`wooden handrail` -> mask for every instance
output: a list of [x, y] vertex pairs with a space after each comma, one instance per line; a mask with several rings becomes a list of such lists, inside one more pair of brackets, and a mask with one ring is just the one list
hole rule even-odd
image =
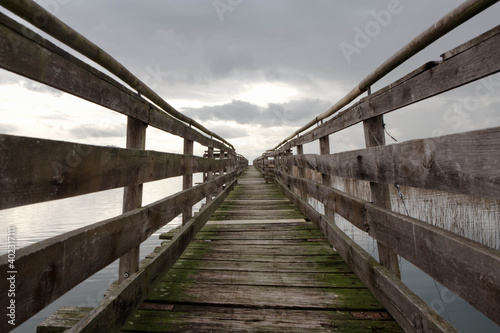
[[[74, 37], [68, 44], [99, 63], [138, 92], [134, 92], [114, 79], [68, 53], [0, 12], [0, 43], [6, 47], [0, 47], [0, 67], [123, 114], [128, 117], [127, 134], [127, 148], [108, 147], [0, 134], [0, 158], [2, 162], [2, 174], [0, 178], [0, 209], [4, 209], [76, 196], [119, 187], [125, 187], [123, 214], [64, 234], [58, 235], [16, 251], [16, 271], [22, 278], [16, 285], [16, 325], [19, 325], [69, 290], [120, 257], [120, 282], [124, 284], [138, 269], [140, 244], [154, 232], [182, 213], [186, 222], [194, 204], [205, 198], [211, 198], [233, 182], [249, 163], [244, 157], [237, 154], [228, 142], [174, 109], [110, 56], [33, 2], [23, 1], [2, 1], [0, 5], [22, 12], [31, 20], [33, 12], [46, 18], [48, 23], [44, 27], [63, 40]], [[142, 183], [179, 176], [191, 177], [196, 172], [214, 173], [220, 171], [218, 175], [195, 187], [185, 186], [184, 190], [142, 208]], [[192, 148], [183, 155], [145, 150], [146, 129], [149, 125], [185, 139]], [[193, 156], [193, 141], [213, 150], [218, 149], [228, 155], [214, 154], [208, 158]], [[4, 255], [0, 257], [0, 269], [8, 271], [8, 256]], [[8, 331], [14, 328], [2, 320], [0, 331]], [[6, 279], [0, 281], [0, 288], [7, 291]], [[220, 202], [220, 198], [209, 205], [212, 211]], [[7, 292], [0, 297], [7, 304]]]
[[[110, 55], [36, 3], [31, 0], [1, 0], [0, 5], [37, 27], [101, 66], [109, 71], [142, 95], [150, 100], [172, 116], [200, 130], [204, 133], [219, 140], [234, 149], [232, 145], [220, 136], [210, 131], [194, 120], [188, 117], [176, 110], [155, 92]], [[38, 21], [42, 16], [43, 22]]]
[[[500, 325], [500, 251], [425, 222], [395, 212], [372, 198], [370, 202], [340, 191], [328, 183], [331, 176], [370, 181], [370, 190], [394, 184], [480, 197], [496, 200], [500, 198], [500, 171], [495, 152], [500, 151], [500, 127], [492, 128], [431, 138], [420, 139], [384, 146], [382, 115], [483, 78], [476, 88], [485, 96], [494, 94], [485, 77], [500, 72], [500, 25], [442, 55], [442, 60], [429, 62], [395, 82], [364, 98], [354, 105], [315, 128], [273, 150], [269, 150], [253, 161], [254, 165], [265, 174], [266, 179], [273, 179], [306, 216], [320, 227], [346, 261], [406, 330], [411, 331], [421, 329], [443, 331], [454, 330], [450, 325], [436, 319], [438, 315], [409, 292], [393, 287], [400, 283], [396, 270], [380, 261], [387, 271], [379, 270], [379, 264], [357, 247], [334, 223], [332, 212], [337, 213], [359, 229], [366, 232], [385, 248], [404, 257]], [[304, 154], [303, 145], [319, 140], [321, 144], [329, 141], [329, 136], [360, 122], [364, 125], [367, 148], [333, 154]], [[305, 198], [312, 198], [323, 204], [326, 214], [320, 214]], [[315, 182], [305, 176], [304, 169], [317, 173]], [[291, 155], [291, 149], [297, 147], [297, 155]], [[419, 318], [408, 318], [413, 313]], [[377, 139], [372, 138], [377, 131]]]
[[276, 149], [312, 126], [329, 117], [343, 108], [353, 101], [363, 93], [371, 86], [393, 70], [429, 45], [468, 20], [498, 2], [498, 0], [467, 0], [419, 35], [393, 55], [366, 77], [344, 97], [326, 111], [316, 117], [308, 123], [297, 130], [274, 148]]

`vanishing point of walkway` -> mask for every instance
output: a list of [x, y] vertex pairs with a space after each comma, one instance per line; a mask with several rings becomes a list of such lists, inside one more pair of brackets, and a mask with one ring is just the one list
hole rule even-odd
[[[311, 223], [305, 221], [303, 216], [297, 209], [279, 190], [275, 184], [266, 184], [261, 174], [253, 167], [249, 167], [239, 179], [236, 187], [163, 280], [123, 328], [123, 332], [174, 332], [183, 331], [200, 332], [225, 331], [348, 332], [398, 332], [403, 331], [331, 247], [320, 231]], [[172, 238], [173, 231], [161, 236], [166, 239]]]

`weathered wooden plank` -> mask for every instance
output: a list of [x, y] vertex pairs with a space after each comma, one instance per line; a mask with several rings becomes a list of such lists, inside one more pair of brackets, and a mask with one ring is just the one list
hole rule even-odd
[[225, 261], [235, 261], [258, 262], [284, 262], [288, 263], [303, 262], [327, 262], [342, 260], [338, 255], [330, 253], [327, 255], [296, 255], [291, 253], [275, 255], [264, 255], [256, 253], [246, 252], [242, 253], [240, 252], [228, 253], [221, 257], [219, 253], [202, 253], [204, 249], [198, 248], [188, 249], [182, 258], [191, 260], [192, 259], [214, 260]]
[[[500, 251], [496, 250], [430, 224], [388, 210], [368, 202], [314, 182], [286, 175], [280, 173], [280, 177], [287, 183], [307, 191], [313, 197], [321, 201], [334, 198], [336, 203], [337, 213], [349, 220], [352, 224], [365, 231], [371, 236], [390, 248], [434, 278], [439, 282], [456, 293], [472, 305], [496, 322], [500, 324], [500, 304], [495, 300], [500, 299]], [[349, 209], [354, 206], [359, 213], [355, 214], [348, 214]], [[344, 206], [338, 198], [344, 199], [348, 204]]]
[[[197, 270], [179, 269], [174, 267], [170, 271], [161, 281], [165, 282], [188, 283], [222, 285], [226, 285], [230, 284], [237, 285], [248, 285], [263, 286], [298, 287], [329, 288], [363, 288], [364, 286], [358, 278], [351, 272], [328, 273], [306, 272], [296, 272], [292, 275], [287, 272], [235, 271], [225, 270], [212, 271], [208, 270]], [[293, 264], [294, 260], [289, 262]]]
[[[144, 123], [132, 117], [128, 117], [127, 122], [127, 136], [126, 145], [128, 149], [137, 149], [144, 150], [146, 145], [146, 133], [147, 125]], [[134, 185], [128, 185], [124, 188], [123, 201], [123, 208], [122, 212], [126, 213], [142, 206], [143, 183], [137, 182], [138, 174], [130, 174], [129, 176], [130, 182]], [[139, 269], [140, 253], [140, 246], [137, 246], [120, 258], [119, 263], [119, 284]]]
[[[199, 260], [191, 259], [187, 260], [181, 259], [176, 263], [175, 267], [179, 268], [215, 271], [225, 270], [236, 271], [247, 271], [270, 272], [292, 272], [327, 273], [349, 272], [350, 268], [339, 257], [339, 260], [327, 263], [321, 262], [296, 262], [292, 265], [288, 262], [238, 261], [240, 262], [220, 260]], [[244, 242], [234, 242], [233, 244], [236, 246]], [[262, 244], [273, 244], [269, 240]], [[228, 243], [217, 242], [222, 244], [226, 244]]]
[[[194, 142], [188, 139], [184, 139], [183, 156], [192, 156], [194, 149]], [[183, 190], [190, 189], [193, 185], [193, 174], [189, 172], [183, 173]], [[186, 224], [192, 217], [192, 206], [186, 205], [188, 206], [184, 206], [182, 213], [182, 224]]]
[[204, 172], [226, 166], [233, 162], [229, 160], [211, 160], [206, 158], [159, 152], [96, 146], [74, 143], [6, 135], [0, 135], [0, 158], [2, 162], [2, 173], [0, 179], [0, 209], [64, 198], [84, 194], [130, 185], [134, 185], [181, 175], [187, 172]]
[[[302, 333], [306, 332], [343, 332], [347, 333], [356, 332], [365, 333], [382, 332], [402, 332], [401, 328], [394, 322], [386, 312], [370, 311], [329, 311], [275, 309], [237, 308], [232, 308], [213, 306], [194, 306], [177, 304], [145, 303], [120, 331], [125, 332], [163, 332], [196, 331], [211, 332], [218, 331], [231, 332], [266, 331]], [[63, 307], [50, 318], [50, 322], [44, 323], [43, 329], [39, 326], [39, 333], [54, 333], [46, 329], [55, 329], [59, 332], [69, 329], [74, 321], [73, 315], [81, 315], [84, 310], [89, 311], [90, 309]], [[157, 312], [165, 308], [171, 321], [166, 322]]]
[[331, 243], [349, 266], [398, 322], [407, 332], [457, 332], [454, 328], [421, 299], [410, 290], [394, 275], [381, 265], [332, 222], [319, 213], [315, 209], [292, 192], [287, 187], [281, 180], [277, 180], [278, 185], [282, 188], [284, 192], [301, 210], [307, 216], [319, 227], [328, 238]]
[[225, 285], [224, 287], [207, 285], [193, 285], [181, 283], [170, 282], [159, 285], [147, 299], [152, 302], [185, 303], [203, 304], [208, 301], [213, 304], [236, 307], [268, 307], [294, 309], [305, 309], [358, 310], [382, 310], [383, 308], [374, 296], [364, 288], [312, 288], [261, 286], [235, 285]]
[[[16, 253], [16, 268], [19, 276], [24, 276], [18, 282], [16, 296], [16, 308], [18, 312], [16, 318], [16, 323], [21, 323], [76, 285], [140, 244], [156, 231], [181, 213], [182, 207], [187, 204], [194, 204], [223, 184], [228, 184], [236, 178], [237, 170], [233, 173], [216, 178], [212, 181], [175, 194], [159, 201], [116, 217], [65, 233], [20, 249]], [[6, 254], [0, 257], [0, 270], [8, 271], [8, 259]], [[0, 280], [0, 288], [8, 291], [7, 280]], [[6, 303], [7, 292], [0, 296], [1, 301]], [[0, 328], [8, 324], [5, 320], [0, 324]]]
[[477, 80], [500, 71], [500, 27], [498, 26], [484, 34], [481, 38], [475, 39], [476, 43], [473, 47], [470, 43], [463, 52], [439, 62], [433, 62], [426, 64], [399, 80], [388, 86], [383, 88], [369, 96], [364, 98], [344, 111], [336, 115], [316, 128], [291, 141], [279, 148], [277, 152], [284, 151], [292, 147], [308, 143], [356, 124], [372, 117], [390, 112]]
[[429, 189], [439, 190], [463, 194], [500, 199], [500, 161], [497, 156], [500, 149], [500, 127], [455, 134], [433, 138], [414, 140], [382, 147], [376, 147], [323, 156], [314, 155], [292, 156], [287, 158], [288, 165], [302, 167], [332, 175], [389, 184], [397, 184]]
[[[159, 283], [164, 275], [173, 265], [187, 247], [196, 234], [203, 226], [212, 214], [223, 201], [227, 195], [234, 187], [236, 181], [231, 182], [227, 181], [228, 186], [213, 201], [202, 208], [198, 214], [183, 226], [181, 231], [167, 244], [163, 248], [152, 260], [139, 271], [135, 273], [128, 279], [109, 292], [97, 307], [90, 312], [87, 316], [69, 330], [69, 332], [115, 332], [127, 322], [127, 318], [135, 311], [144, 300], [150, 291]], [[238, 171], [234, 171], [233, 173], [220, 177], [222, 179]], [[113, 317], [113, 321], [108, 319]]]
[[0, 13], [0, 67], [26, 77], [118, 112], [135, 118], [166, 132], [196, 141], [203, 145], [230, 150], [224, 143], [214, 140], [204, 135], [180, 121], [172, 117], [144, 99], [138, 94], [125, 87], [110, 77], [102, 73], [53, 44], [32, 31]]
[[259, 239], [257, 240], [266, 239], [302, 239], [306, 240], [318, 238], [322, 238], [323, 234], [318, 230], [305, 229], [301, 230], [297, 229], [269, 231], [269, 230], [262, 231], [258, 230], [259, 231], [244, 229], [246, 230], [230, 231], [210, 231], [212, 232], [204, 231], [198, 233], [196, 239], [202, 240], [205, 239], [217, 240], [226, 239]]
[[[363, 121], [365, 143], [366, 147], [385, 146], [385, 141], [384, 124], [383, 115], [380, 115]], [[400, 278], [401, 274], [399, 266], [397, 254], [389, 247], [377, 240], [377, 246], [379, 258], [379, 262], [393, 274]], [[385, 184], [374, 182], [370, 182], [371, 201], [376, 205], [388, 210], [391, 210], [391, 204], [389, 188], [387, 184]]]
[[236, 247], [233, 245], [223, 244], [212, 242], [194, 242], [189, 246], [192, 248], [219, 254], [223, 257], [228, 253], [242, 254], [246, 254], [260, 256], [268, 254], [270, 256], [277, 256], [289, 254], [294, 254], [299, 256], [318, 255], [326, 255], [332, 253], [332, 247], [325, 243], [315, 244], [307, 244], [301, 243], [293, 244], [289, 244], [285, 246], [268, 244], [262, 245], [247, 245], [244, 247]]
[[298, 219], [250, 219], [228, 220], [212, 220], [206, 223], [209, 225], [216, 224], [236, 225], [243, 224], [265, 224], [263, 223], [271, 224], [275, 223], [276, 224], [290, 223], [303, 222], [307, 222], [302, 218]]

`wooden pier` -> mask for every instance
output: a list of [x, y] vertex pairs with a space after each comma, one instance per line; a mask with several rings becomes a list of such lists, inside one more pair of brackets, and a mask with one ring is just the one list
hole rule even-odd
[[[266, 183], [261, 173], [253, 167], [249, 167], [239, 179], [236, 187], [195, 238], [169, 272], [122, 328], [122, 332], [175, 332], [188, 331], [195, 332], [218, 331], [351, 332], [402, 332], [401, 328], [332, 248], [320, 230], [303, 216], [293, 203], [286, 198], [276, 185]], [[74, 324], [75, 315], [82, 311], [74, 308], [63, 308], [39, 327], [39, 332], [51, 332], [57, 327], [62, 331]], [[160, 236], [164, 239], [172, 239], [179, 228]]]
[[[411, 56], [500, 0], [467, 0], [389, 58], [333, 106], [316, 117], [272, 149], [265, 150], [248, 168], [248, 160], [223, 138], [175, 109], [111, 56], [32, 0], [1, 0], [1, 6], [65, 44], [65, 50], [9, 16], [0, 12], [0, 67], [121, 114], [127, 119], [126, 147], [118, 148], [0, 134], [0, 209], [8, 209], [124, 187], [122, 214], [60, 234], [0, 256], [0, 290], [16, 290], [0, 296], [3, 311], [0, 332], [8, 332], [16, 328], [4, 318], [14, 318], [17, 328], [59, 297], [119, 259], [118, 279], [95, 308], [61, 308], [37, 328], [39, 332], [160, 332], [177, 331], [396, 332], [457, 332], [456, 328], [402, 282], [398, 258], [409, 262], [500, 326], [500, 251], [438, 226], [392, 209], [389, 188], [395, 185], [498, 201], [500, 197], [500, 126], [385, 145], [384, 115], [476, 81], [475, 94], [483, 100], [495, 95], [496, 84], [489, 77], [500, 72], [500, 25], [426, 63], [383, 88], [372, 92], [372, 85]], [[183, 139], [182, 154], [145, 150], [146, 133], [149, 126]], [[153, 203], [142, 206], [143, 184], [183, 176], [182, 189]], [[333, 136], [357, 124], [362, 125], [366, 148], [332, 154]], [[367, 253], [335, 223], [338, 215], [376, 240], [378, 258]], [[182, 226], [162, 236], [165, 240], [142, 261], [138, 260], [141, 243], [182, 214]], [[338, 185], [339, 179], [370, 188], [369, 198]], [[15, 283], [4, 277], [6, 273], [17, 275]], [[194, 214], [193, 207], [203, 200], [204, 206]], [[193, 175], [200, 173], [201, 182], [193, 184]], [[366, 91], [368, 95], [348, 105]], [[105, 68], [114, 78], [97, 68]]]

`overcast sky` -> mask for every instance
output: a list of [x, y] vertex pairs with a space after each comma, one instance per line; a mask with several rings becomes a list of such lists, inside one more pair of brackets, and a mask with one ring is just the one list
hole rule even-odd
[[[460, 4], [462, 0], [368, 0], [362, 1], [262, 0], [39, 0], [40, 4], [114, 57], [180, 111], [197, 120], [232, 143], [239, 153], [252, 160], [335, 103], [355, 86], [368, 74], [410, 40]], [[0, 75], [0, 133], [30, 136], [105, 145], [125, 146], [125, 117], [1, 70]], [[490, 78], [488, 83], [474, 83], [462, 89], [386, 116], [387, 129], [398, 141], [500, 125], [500, 79], [498, 75]], [[496, 26], [500, 15], [500, 5], [496, 4], [437, 42], [403, 65], [371, 89], [377, 90], [428, 61], [439, 59], [442, 53]], [[362, 129], [358, 126], [331, 137], [333, 151], [359, 148], [363, 146]], [[183, 149], [181, 140], [162, 135], [153, 129], [148, 131], [147, 149], [179, 152]], [[475, 104], [463, 111], [467, 96], [470, 101], [478, 84], [489, 84], [492, 94], [474, 100]], [[306, 147], [306, 152], [317, 152], [315, 144]], [[360, 31], [365, 32], [365, 37], [360, 37]]]

